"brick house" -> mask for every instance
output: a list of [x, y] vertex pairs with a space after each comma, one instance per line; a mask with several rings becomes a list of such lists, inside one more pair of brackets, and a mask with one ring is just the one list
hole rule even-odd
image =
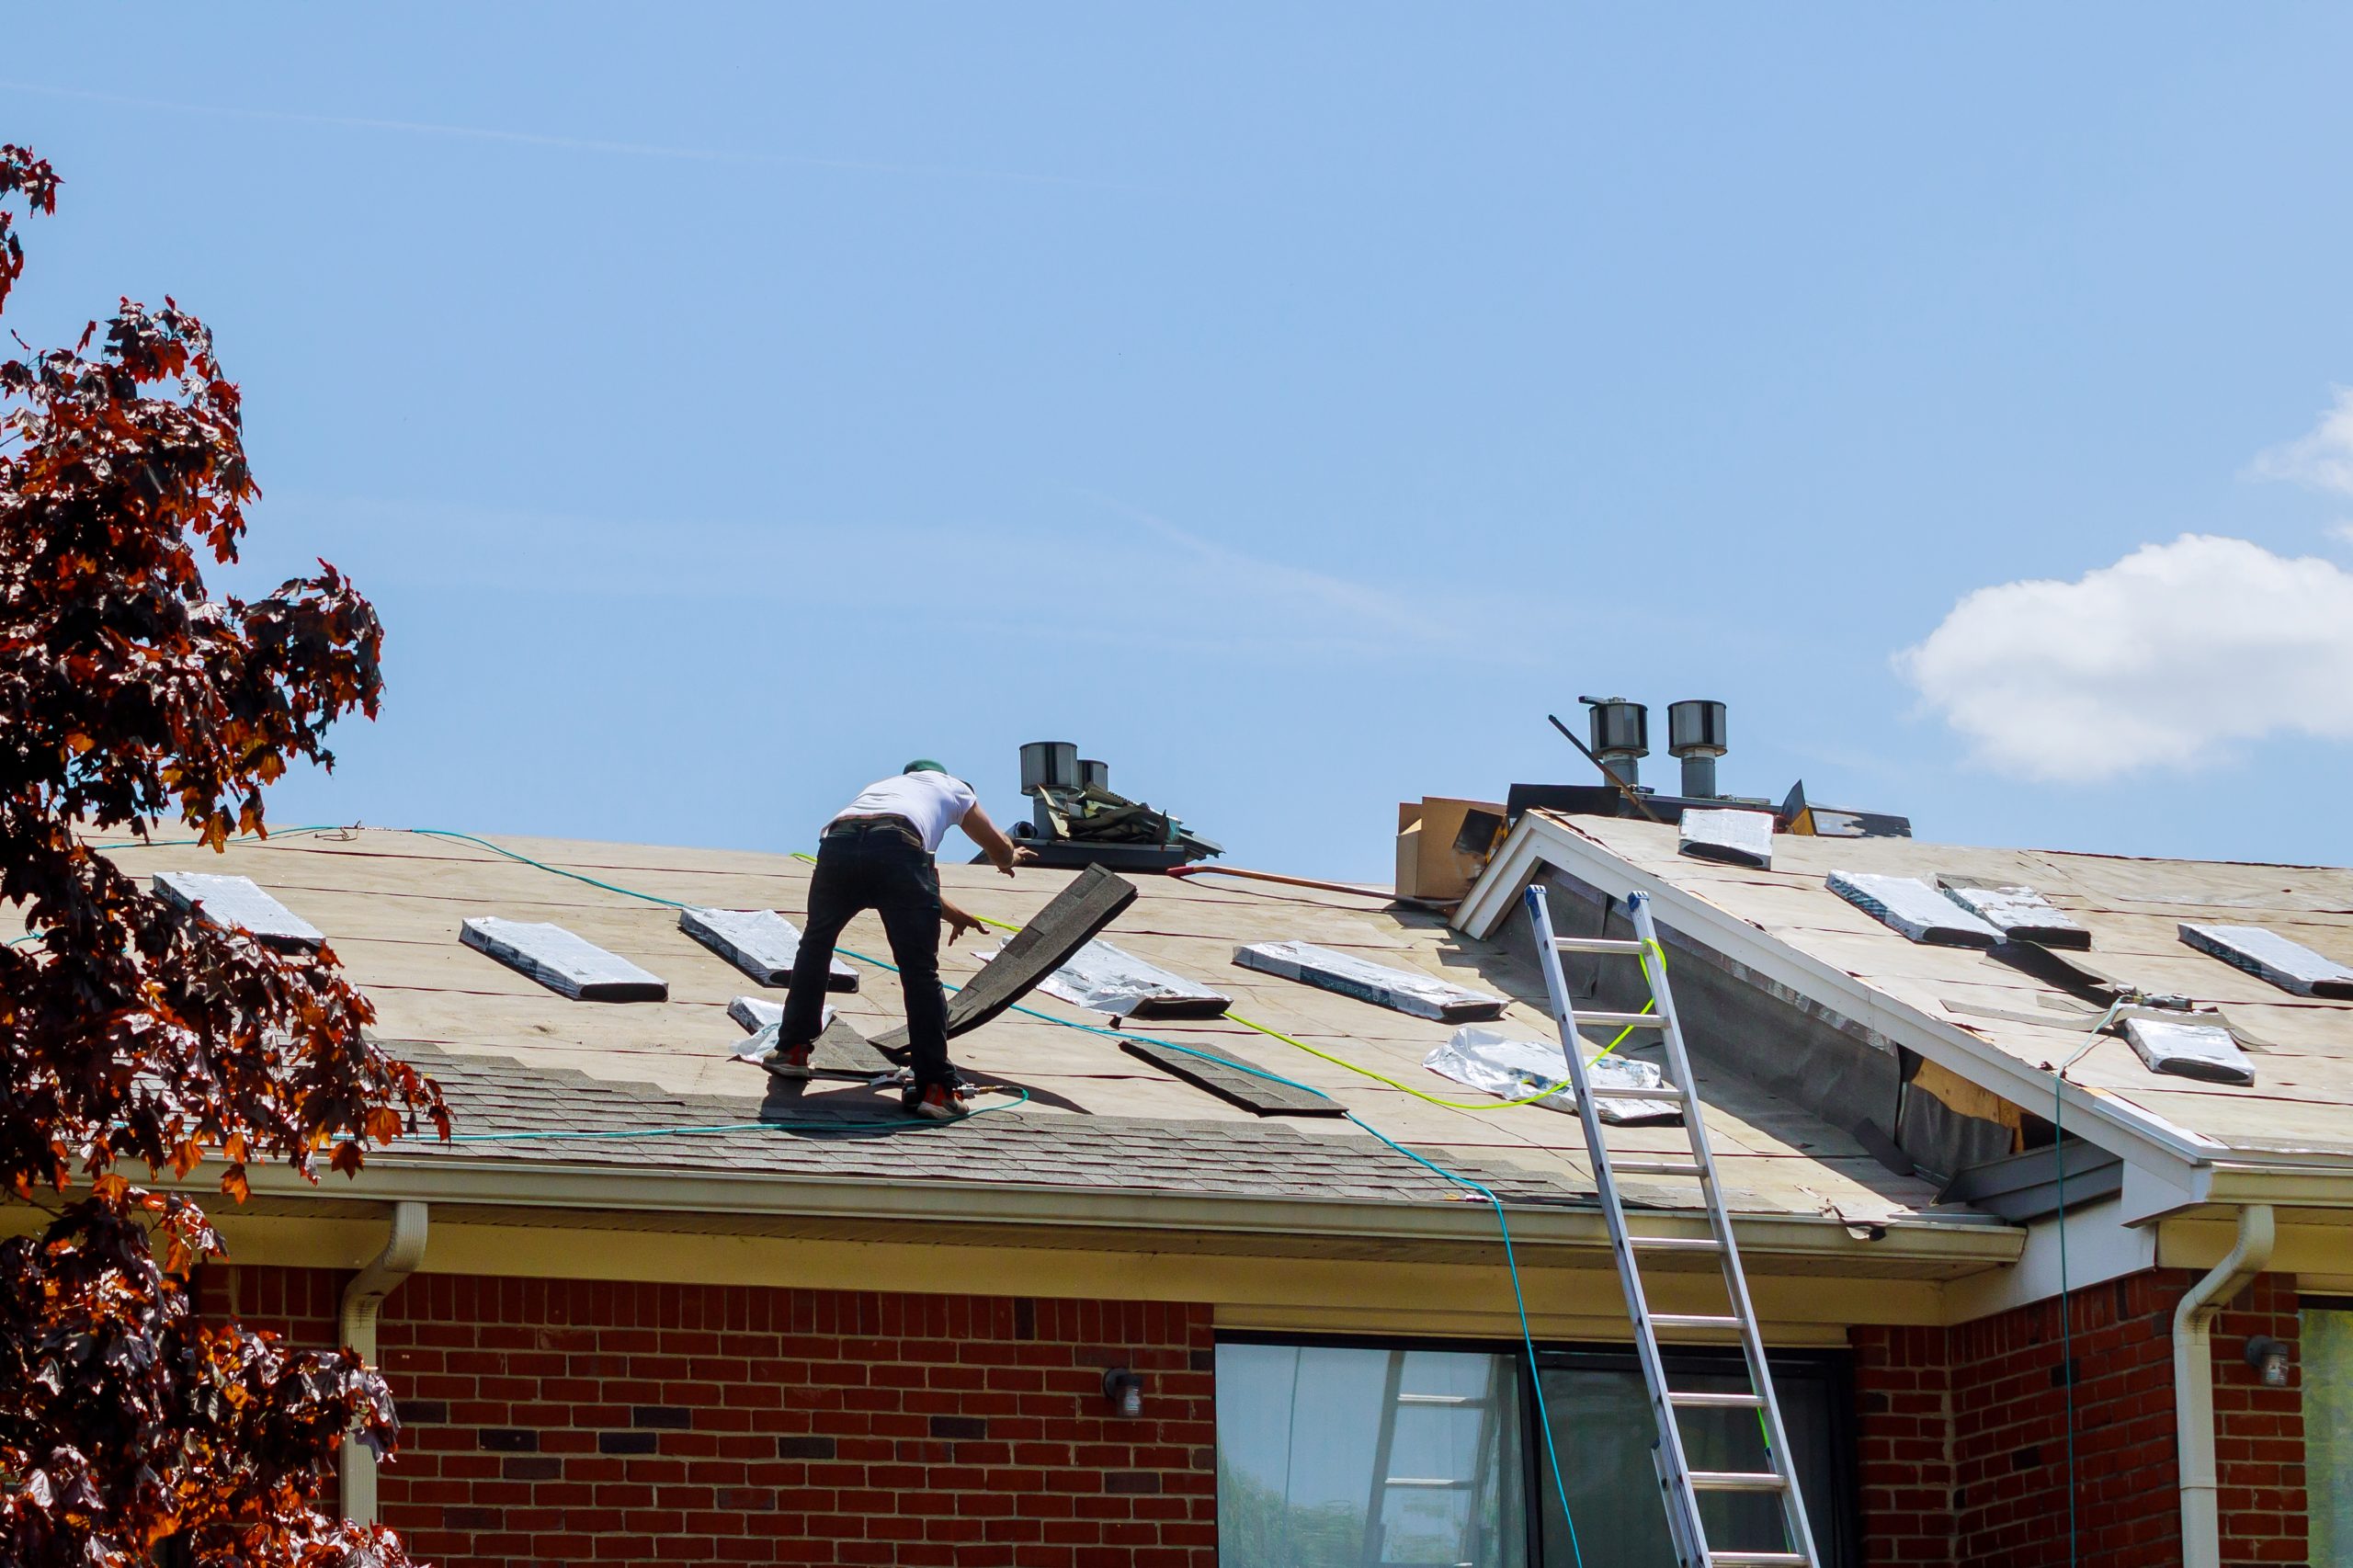
[[[1667, 1562], [1625, 1315], [1574, 1117], [1485, 1098], [1422, 1065], [1452, 1028], [1233, 965], [1235, 943], [1302, 938], [1506, 997], [1501, 1029], [1538, 1037], [1546, 1024], [1516, 894], [1536, 878], [1607, 931], [1634, 889], [1657, 901], [1717, 1151], [1825, 1562], [1980, 1564], [2106, 1563], [2346, 1562], [2353, 1482], [2353, 1260], [2342, 1224], [2353, 1194], [2353, 1083], [2333, 1007], [2151, 936], [2178, 915], [2279, 926], [2353, 960], [2353, 874], [1939, 848], [1905, 840], [1778, 839], [1770, 872], [1679, 859], [1671, 827], [1529, 812], [1451, 917], [1346, 893], [1151, 879], [1106, 937], [1233, 999], [1227, 1017], [1109, 1021], [1043, 994], [956, 1046], [990, 1109], [951, 1128], [893, 1127], [891, 1096], [847, 1084], [789, 1098], [733, 1056], [743, 974], [679, 932], [675, 904], [801, 911], [808, 867], [789, 856], [518, 840], [491, 847], [386, 830], [116, 852], [129, 869], [244, 874], [320, 929], [380, 1008], [379, 1030], [444, 1083], [464, 1142], [395, 1152], [314, 1189], [278, 1180], [220, 1219], [232, 1256], [199, 1277], [209, 1306], [310, 1343], [358, 1343], [388, 1369], [407, 1429], [393, 1460], [347, 1463], [346, 1506], [399, 1527], [431, 1562], [1001, 1563], [1005, 1565]], [[2219, 1003], [2259, 1050], [2256, 1088], [2235, 1093], [2147, 1072], [2120, 1042], [2096, 1042], [2058, 1087], [2052, 1067], [2091, 1039], [2075, 990], [1987, 956], [1915, 945], [1823, 888], [1834, 869], [2023, 880], [2092, 928], [2096, 953], [2146, 986]], [[477, 915], [556, 923], [666, 981], [663, 1001], [571, 1001], [455, 939]], [[1140, 1036], [1226, 1052], [1337, 1103], [1241, 1106], [1121, 1043]], [[1024, 924], [1068, 877], [943, 867], [943, 881], [977, 914]], [[2199, 1464], [2211, 1429], [2216, 1556], [2185, 1549], [2181, 1449]], [[892, 975], [869, 964], [842, 1014], [875, 1032], [900, 1014]], [[1726, 1464], [1748, 1463], [1756, 1435], [1733, 1419], [1686, 1432]], [[2285, 1386], [2268, 1386], [2243, 1352], [2259, 1335], [2286, 1354]], [[1707, 1279], [1667, 1273], [1654, 1293], [1702, 1312]], [[1725, 1373], [1725, 1351], [1676, 1346], [1680, 1376]], [[1489, 1201], [1396, 1145], [1493, 1191], [1509, 1220], [1514, 1272]], [[1627, 1128], [1625, 1147], [1671, 1149], [1675, 1128]], [[1628, 1183], [1670, 1229], [1684, 1199]], [[847, 947], [885, 950], [862, 923]]]

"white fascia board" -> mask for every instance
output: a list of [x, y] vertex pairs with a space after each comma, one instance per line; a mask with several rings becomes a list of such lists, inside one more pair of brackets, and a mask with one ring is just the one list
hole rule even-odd
[[2067, 1247], [2062, 1254], [2059, 1216], [2033, 1221], [2029, 1227], [2018, 1264], [2015, 1267], [1967, 1276], [1943, 1287], [1948, 1323], [1963, 1324], [2156, 1267], [2158, 1228], [2126, 1223], [2117, 1199], [2089, 1204], [2064, 1217]]
[[[253, 1192], [270, 1197], [353, 1198], [378, 1202], [411, 1199], [443, 1204], [676, 1215], [688, 1221], [708, 1214], [933, 1222], [941, 1218], [938, 1182], [898, 1186], [856, 1177], [800, 1176], [767, 1171], [686, 1171], [378, 1153], [357, 1179], [316, 1187], [282, 1166], [254, 1169]], [[1366, 1239], [1396, 1244], [1491, 1242], [1498, 1235], [1492, 1209], [1483, 1204], [1151, 1192], [1083, 1192], [1040, 1185], [975, 1183], [952, 1188], [959, 1222], [1088, 1231]], [[1891, 1224], [1876, 1240], [1858, 1241], [1834, 1215], [1737, 1215], [1733, 1220], [1740, 1247], [1761, 1256], [1927, 1261], [1967, 1267], [2002, 1267], [2015, 1261], [2024, 1239], [2013, 1226], [1927, 1221]], [[1608, 1254], [1608, 1237], [1598, 1208], [1519, 1205], [1510, 1207], [1514, 1244]], [[1656, 1215], [1665, 1233], [1705, 1234], [1705, 1221], [1697, 1214]], [[202, 1190], [201, 1166], [189, 1182]]]
[[[2019, 1106], [2033, 1108], [2052, 1104], [2052, 1078], [1957, 1027], [1934, 1017], [1722, 911], [1715, 909], [1533, 810], [1526, 812], [1457, 911], [1456, 925], [1468, 936], [1483, 939], [1502, 923], [1523, 889], [1548, 865], [1608, 892], [1642, 892], [1654, 898], [1661, 923], [1711, 947], [1727, 958]], [[2092, 1140], [2132, 1164], [2150, 1165], [2176, 1185], [2188, 1185], [2187, 1170], [2232, 1153], [2224, 1145], [2070, 1083], [2065, 1089], [2065, 1113], [2072, 1127], [2097, 1126], [2103, 1135]]]

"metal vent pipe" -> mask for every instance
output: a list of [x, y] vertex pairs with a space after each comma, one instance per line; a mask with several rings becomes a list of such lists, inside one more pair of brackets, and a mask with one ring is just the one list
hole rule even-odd
[[1726, 707], [1722, 701], [1690, 699], [1669, 705], [1669, 751], [1681, 761], [1681, 793], [1688, 798], [1712, 799], [1718, 796], [1716, 761], [1727, 749]]

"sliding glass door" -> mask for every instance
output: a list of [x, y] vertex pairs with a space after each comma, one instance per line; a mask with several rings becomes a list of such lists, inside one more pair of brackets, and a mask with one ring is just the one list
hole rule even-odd
[[[1653, 1426], [1631, 1350], [1566, 1349], [1539, 1353], [1545, 1407], [1574, 1519], [1574, 1543], [1552, 1482], [1522, 1356], [1510, 1350], [1254, 1338], [1221, 1340], [1215, 1362], [1221, 1568], [1674, 1568], [1651, 1452]], [[1775, 1358], [1776, 1384], [1824, 1563], [1857, 1563], [1850, 1399], [1841, 1358], [1815, 1354]], [[1695, 1469], [1761, 1469], [1765, 1451], [1755, 1412], [1690, 1411], [1682, 1427]], [[1779, 1509], [1770, 1498], [1717, 1494], [1702, 1499], [1715, 1549], [1781, 1550]], [[1735, 1357], [1704, 1350], [1672, 1351], [1669, 1375], [1677, 1387], [1730, 1392], [1746, 1388]]]

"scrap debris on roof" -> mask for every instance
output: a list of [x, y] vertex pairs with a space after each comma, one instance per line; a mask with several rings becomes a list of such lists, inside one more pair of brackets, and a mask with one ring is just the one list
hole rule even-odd
[[460, 941], [572, 999], [617, 1002], [662, 1001], [668, 996], [665, 982], [629, 960], [604, 949], [555, 924], [517, 922], [493, 916], [466, 918], [461, 928]]
[[1927, 945], [1991, 948], [2004, 940], [2001, 931], [1917, 878], [1833, 870], [1825, 881], [1830, 890], [1913, 941]]
[[324, 934], [244, 876], [165, 870], [153, 875], [151, 885], [154, 893], [180, 909], [198, 909], [204, 922], [224, 928], [242, 928], [268, 946], [296, 949], [316, 949], [324, 939]]
[[1040, 990], [1075, 1006], [1120, 1017], [1157, 1018], [1215, 1017], [1232, 1006], [1232, 998], [1099, 938], [1091, 940], [1040, 983]]
[[2254, 1084], [2256, 1076], [2252, 1064], [2228, 1028], [2218, 1022], [2160, 1019], [2143, 1016], [2128, 1016], [2123, 1021], [2124, 1037], [2151, 1071], [2210, 1082], [2245, 1085]]
[[1123, 1039], [1120, 1050], [1257, 1116], [1286, 1115], [1336, 1118], [1346, 1115], [1345, 1106], [1332, 1096], [1279, 1082], [1233, 1055], [1203, 1043], [1179, 1050], [1157, 1041]]
[[[1558, 1043], [1507, 1037], [1494, 1030], [1465, 1025], [1425, 1058], [1425, 1065], [1457, 1081], [1506, 1099], [1522, 1099], [1540, 1095], [1546, 1096], [1531, 1103], [1574, 1113], [1577, 1104], [1562, 1049]], [[1612, 1052], [1595, 1056], [1586, 1062], [1589, 1081], [1597, 1091], [1595, 1107], [1602, 1121], [1615, 1125], [1680, 1123], [1684, 1109], [1677, 1103], [1609, 1096], [1609, 1087], [1656, 1090], [1669, 1086], [1655, 1065]]]
[[2039, 892], [2028, 886], [1999, 883], [1968, 877], [1939, 875], [1937, 884], [1946, 896], [2014, 942], [2029, 942], [2041, 947], [2087, 950], [2091, 946], [2090, 931], [2051, 904]]
[[1417, 1017], [1450, 1023], [1499, 1017], [1506, 1005], [1503, 999], [1423, 974], [1394, 969], [1306, 942], [1280, 941], [1242, 945], [1234, 949], [1233, 962], [1242, 967], [1280, 976]]
[[[678, 928], [765, 986], [788, 985], [800, 942], [800, 929], [773, 909], [684, 908], [678, 914]], [[830, 964], [827, 989], [839, 992], [855, 992], [858, 985], [858, 972], [836, 954]]]
[[2292, 994], [2321, 998], [2353, 1000], [2353, 970], [2265, 927], [2239, 925], [2214, 925], [2183, 922], [2178, 925], [2179, 940], [2194, 949], [2211, 955]]
[[1769, 812], [1745, 810], [1705, 810], [1686, 808], [1679, 818], [1679, 852], [1687, 857], [1770, 869], [1773, 817]]

